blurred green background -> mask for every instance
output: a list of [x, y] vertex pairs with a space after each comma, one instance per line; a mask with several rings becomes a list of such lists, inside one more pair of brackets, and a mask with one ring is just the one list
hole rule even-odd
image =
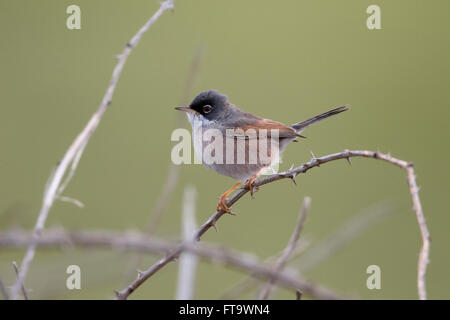
[[[433, 241], [427, 279], [429, 299], [450, 299], [449, 169], [448, 161], [450, 81], [449, 58], [450, 4], [447, 0], [423, 1], [243, 1], [179, 0], [174, 13], [165, 13], [144, 37], [127, 62], [121, 77], [111, 106], [88, 145], [74, 178], [64, 194], [82, 200], [86, 208], [81, 209], [69, 203], [57, 202], [51, 210], [46, 227], [62, 226], [71, 230], [86, 229], [145, 230], [166, 178], [172, 145], [170, 134], [177, 124], [178, 114], [172, 108], [179, 104], [193, 57], [201, 48], [203, 54], [189, 100], [202, 90], [214, 88], [226, 93], [235, 104], [248, 111], [282, 122], [293, 123], [345, 103], [353, 105], [351, 111], [310, 128], [304, 133], [309, 138], [291, 146], [285, 152], [282, 170], [310, 159], [310, 151], [319, 156], [348, 149], [376, 149], [415, 163], [422, 202]], [[105, 91], [118, 54], [131, 37], [158, 7], [158, 1], [63, 0], [19, 1], [0, 0], [0, 32], [2, 43], [0, 54], [0, 229], [33, 227], [40, 207], [44, 185], [52, 169], [97, 107]], [[233, 208], [239, 215], [220, 219], [218, 233], [209, 230], [203, 240], [222, 244], [266, 258], [283, 249], [293, 230], [303, 196], [312, 196], [312, 206], [302, 235], [313, 245], [333, 232], [349, 219], [374, 206], [395, 213], [373, 226], [334, 255], [305, 274], [310, 279], [341, 292], [367, 299], [417, 299], [417, 261], [421, 240], [404, 172], [394, 166], [371, 159], [354, 159], [352, 167], [342, 160], [325, 165], [297, 178], [297, 187], [287, 180], [264, 186], [252, 201], [248, 195]], [[133, 253], [71, 250], [38, 251], [26, 281], [31, 298], [54, 299], [113, 298], [113, 289], [122, 289]], [[179, 182], [155, 234], [170, 239], [179, 239], [181, 231], [181, 203], [184, 187], [192, 183], [197, 189], [197, 222], [202, 223], [213, 213], [219, 195], [235, 182], [206, 169], [199, 165], [182, 166]], [[201, 299], [215, 299], [245, 275], [233, 270], [202, 262], [198, 268], [195, 297]], [[176, 287], [177, 263], [158, 273], [130, 297], [136, 299], [172, 299]], [[0, 249], [0, 279], [10, 286], [16, 278], [10, 262], [22, 260], [24, 251]], [[65, 289], [66, 267], [71, 264], [80, 265], [82, 272], [82, 291]], [[72, 3], [81, 6], [81, 30], [67, 30], [65, 9]], [[382, 273], [382, 290], [368, 290], [366, 268], [373, 264], [380, 265]], [[381, 30], [368, 30], [366, 9], [371, 3], [381, 6]], [[293, 293], [282, 290], [273, 297], [293, 299]], [[142, 270], [159, 257], [149, 256], [142, 261]], [[253, 291], [242, 298], [254, 297]]]

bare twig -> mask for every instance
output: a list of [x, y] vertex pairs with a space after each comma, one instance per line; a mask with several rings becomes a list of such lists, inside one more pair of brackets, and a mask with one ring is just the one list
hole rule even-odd
[[[13, 230], [0, 232], [0, 247], [19, 248], [23, 247], [34, 241], [41, 248], [51, 249], [56, 247], [63, 248], [72, 245], [90, 249], [103, 248], [111, 248], [115, 250], [131, 250], [141, 252], [164, 254], [169, 251], [179, 250], [183, 252], [188, 252], [213, 263], [218, 263], [236, 268], [251, 274], [263, 280], [273, 278], [277, 284], [286, 288], [296, 290], [301, 287], [303, 292], [313, 297], [321, 299], [344, 299], [349, 298], [338, 294], [322, 286], [303, 279], [287, 271], [277, 272], [249, 253], [242, 253], [219, 246], [202, 243], [195, 244], [191, 241], [186, 241], [181, 245], [163, 239], [137, 232], [117, 232], [102, 230], [83, 231], [70, 233], [60, 229], [47, 229], [36, 241], [31, 233], [18, 230]], [[138, 278], [143, 276], [143, 273], [138, 273]]]
[[[21, 290], [24, 298], [25, 300], [29, 300], [27, 292], [23, 284], [21, 286]], [[19, 276], [19, 272], [17, 264], [14, 260], [12, 263], [12, 264], [17, 277]]]
[[[294, 169], [279, 173], [274, 174], [258, 180], [255, 183], [255, 188], [275, 181], [289, 178], [294, 179], [299, 173], [305, 173], [310, 169], [335, 160], [344, 159], [348, 160], [353, 157], [361, 157], [381, 160], [397, 166], [407, 171], [408, 179], [410, 187], [410, 192], [413, 199], [414, 207], [417, 217], [423, 243], [419, 259], [418, 281], [419, 295], [421, 299], [426, 299], [425, 280], [426, 268], [428, 261], [430, 238], [421, 206], [417, 187], [415, 183], [413, 164], [390, 156], [390, 154], [383, 154], [379, 152], [355, 150], [354, 151], [346, 150], [345, 151], [317, 158], [313, 156], [311, 160]], [[126, 288], [121, 291], [117, 292], [117, 299], [125, 299], [144, 282], [170, 262], [177, 258], [183, 247], [183, 242], [178, 247], [165, 257], [143, 272], [141, 277], [137, 279]], [[198, 230], [195, 238], [199, 241], [205, 232], [216, 225], [216, 223], [225, 213], [221, 211], [216, 211]], [[233, 205], [249, 191], [248, 189], [239, 189], [227, 202], [228, 208]]]
[[[306, 218], [306, 215], [310, 208], [311, 201], [311, 197], [305, 197], [300, 211], [298, 222], [294, 231], [287, 245], [282, 254], [276, 262], [274, 269], [275, 272], [280, 272], [285, 266], [288, 260], [294, 251], [297, 245], [300, 235], [302, 229]], [[270, 279], [267, 285], [263, 289], [260, 294], [259, 299], [265, 300], [269, 298], [274, 283], [273, 279]]]
[[[58, 197], [73, 175], [80, 157], [91, 136], [98, 126], [103, 115], [111, 103], [116, 86], [126, 61], [132, 50], [140, 41], [143, 35], [158, 19], [165, 11], [174, 9], [174, 0], [167, 0], [162, 2], [159, 8], [151, 18], [146, 22], [126, 45], [121, 54], [117, 56], [118, 61], [113, 71], [108, 87], [100, 105], [87, 124], [68, 149], [62, 159], [58, 164], [48, 183], [44, 193], [43, 201], [36, 224], [35, 223], [33, 240], [29, 245], [20, 267], [17, 283], [13, 286], [11, 295], [12, 299], [16, 299], [19, 291], [26, 277], [30, 265], [35, 255], [36, 245], [38, 239], [44, 227], [49, 212], [54, 202]], [[71, 163], [73, 164], [68, 176], [68, 180], [61, 185], [62, 180]]]
[[426, 224], [425, 217], [423, 213], [422, 207], [418, 193], [419, 189], [416, 183], [415, 176], [414, 168], [412, 164], [405, 168], [407, 172], [408, 176], [408, 181], [413, 201], [413, 207], [416, 213], [417, 218], [421, 232], [422, 238], [422, 246], [419, 257], [418, 264], [418, 291], [420, 300], [427, 300], [426, 289], [426, 269], [429, 262], [429, 252], [431, 237], [428, 229]]
[[72, 161], [70, 170], [69, 171], [66, 178], [60, 185], [56, 193], [55, 198], [61, 201], [71, 202], [77, 206], [82, 207], [80, 208], [84, 207], [83, 203], [76, 199], [74, 199], [67, 197], [62, 196], [62, 194], [70, 182], [74, 175], [78, 166], [80, 160], [87, 144], [88, 140], [86, 140], [83, 145], [81, 145], [79, 149], [75, 155]]
[[[178, 278], [176, 296], [176, 300], [189, 300], [193, 298], [194, 294], [195, 280], [195, 276], [197, 264], [197, 255], [187, 252], [180, 255], [178, 273]], [[194, 246], [196, 241], [192, 238], [197, 228], [195, 218], [195, 206], [196, 190], [192, 185], [185, 188], [182, 210], [183, 232], [183, 237], [185, 241], [191, 241]]]
[[80, 201], [74, 198], [69, 197], [65, 196], [59, 196], [57, 199], [61, 201], [71, 203], [80, 208], [83, 208], [84, 206], [84, 204]]

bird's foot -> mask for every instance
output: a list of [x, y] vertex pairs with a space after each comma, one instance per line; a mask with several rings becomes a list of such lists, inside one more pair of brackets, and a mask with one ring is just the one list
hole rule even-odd
[[232, 214], [230, 215], [235, 215], [228, 206], [227, 203], [227, 195], [225, 194], [220, 197], [220, 198], [216, 208], [216, 211], [221, 211], [225, 213]]
[[249, 178], [244, 187], [249, 190], [252, 198], [254, 198], [254, 193], [258, 191], [259, 189], [256, 185], [255, 187], [255, 182], [258, 177], [259, 176], [255, 175], [250, 178]]
[[222, 212], [234, 215], [230, 209], [227, 204], [227, 198], [236, 188], [240, 186], [241, 183], [239, 182], [232, 187], [220, 196], [219, 202], [216, 208], [216, 211], [222, 211]]

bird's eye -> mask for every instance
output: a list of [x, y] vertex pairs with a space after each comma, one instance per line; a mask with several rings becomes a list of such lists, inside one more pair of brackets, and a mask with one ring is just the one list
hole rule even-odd
[[204, 106], [203, 107], [203, 112], [206, 113], [206, 114], [211, 112], [212, 110], [212, 106], [210, 105], [206, 105]]

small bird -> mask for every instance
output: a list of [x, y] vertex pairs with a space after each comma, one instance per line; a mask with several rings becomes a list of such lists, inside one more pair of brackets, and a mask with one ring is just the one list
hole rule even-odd
[[[221, 174], [232, 178], [238, 181], [235, 185], [221, 195], [216, 210], [226, 213], [232, 213], [227, 204], [227, 197], [243, 183], [253, 197], [255, 181], [264, 169], [280, 161], [280, 156], [288, 144], [300, 138], [306, 138], [300, 133], [312, 124], [347, 110], [348, 106], [346, 105], [333, 109], [304, 121], [289, 125], [263, 118], [244, 111], [232, 104], [225, 95], [215, 90], [209, 90], [199, 93], [188, 106], [181, 106], [174, 109], [186, 112], [192, 128], [192, 137], [194, 145], [194, 150], [198, 158], [202, 160], [204, 166]], [[223, 137], [215, 136], [216, 148], [211, 148], [212, 138], [204, 139], [207, 131], [219, 132]], [[204, 151], [215, 149], [208, 159]], [[244, 156], [239, 153], [239, 146], [243, 146]]]

